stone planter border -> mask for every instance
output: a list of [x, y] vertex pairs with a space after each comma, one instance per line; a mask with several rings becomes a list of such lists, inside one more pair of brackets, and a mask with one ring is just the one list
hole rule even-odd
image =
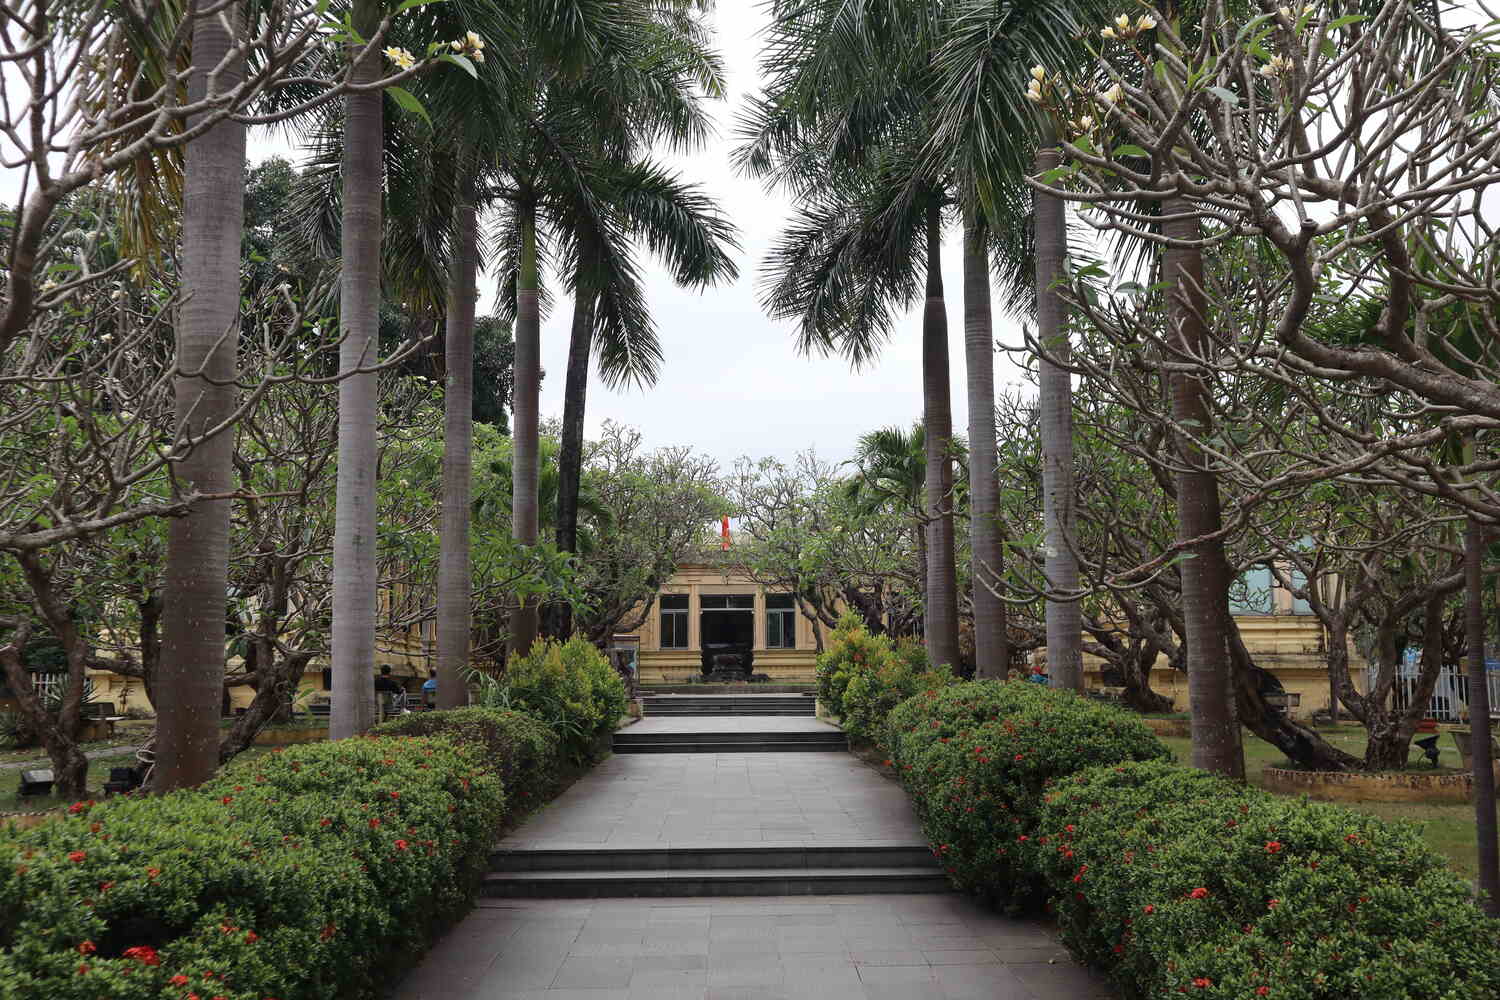
[[1418, 771], [1385, 773], [1337, 772], [1317, 772], [1266, 767], [1263, 771], [1262, 786], [1270, 791], [1341, 802], [1441, 802], [1462, 803], [1470, 801], [1473, 775], [1466, 773], [1431, 774]]

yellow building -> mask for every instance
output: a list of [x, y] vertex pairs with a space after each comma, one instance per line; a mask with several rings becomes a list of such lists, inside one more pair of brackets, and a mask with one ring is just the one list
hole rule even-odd
[[741, 570], [702, 563], [684, 563], [662, 588], [645, 622], [635, 632], [623, 633], [639, 640], [638, 677], [643, 684], [685, 683], [701, 677], [706, 643], [710, 657], [716, 647], [747, 646], [752, 651], [752, 672], [768, 675], [772, 683], [809, 683], [815, 680], [819, 635], [826, 641], [827, 630], [797, 610], [791, 594], [768, 589]]

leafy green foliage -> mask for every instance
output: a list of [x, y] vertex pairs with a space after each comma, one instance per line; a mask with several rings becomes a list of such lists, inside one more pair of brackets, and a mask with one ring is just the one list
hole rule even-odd
[[844, 729], [857, 740], [878, 741], [884, 736], [886, 716], [899, 704], [921, 691], [933, 690], [957, 682], [948, 666], [932, 667], [921, 644], [911, 639], [892, 640], [887, 636], [871, 635], [857, 616], [846, 613], [828, 639], [827, 651], [818, 657], [818, 694], [827, 709], [839, 717]]
[[1108, 968], [1125, 989], [1142, 996], [1264, 997], [1318, 1000], [1352, 997], [1478, 998], [1500, 996], [1500, 973], [1493, 950], [1500, 923], [1483, 918], [1469, 890], [1421, 840], [1415, 828], [1332, 805], [1284, 798], [1198, 771], [1157, 762], [1090, 769], [1059, 785], [1042, 807], [1036, 864], [1055, 895], [1054, 906], [1066, 942], [1084, 958]]
[[505, 802], [499, 777], [486, 767], [480, 748], [435, 739], [365, 738], [295, 748], [236, 762], [202, 788], [168, 795], [76, 804], [66, 817], [0, 839], [0, 996], [93, 1000], [151, 1000], [190, 993], [233, 1000], [306, 1000], [373, 995], [398, 959], [415, 951], [472, 896]]
[[1047, 896], [1033, 853], [1043, 795], [1052, 783], [1092, 766], [1170, 759], [1170, 752], [1137, 717], [1123, 710], [1088, 701], [1072, 693], [1020, 681], [980, 681], [925, 692], [901, 704], [888, 718], [886, 741], [892, 765], [912, 795], [923, 827], [954, 883], [1001, 906], [1018, 910], [1038, 909]]
[[512, 659], [499, 679], [481, 675], [479, 703], [486, 708], [521, 710], [540, 719], [560, 738], [562, 748], [571, 760], [581, 763], [595, 759], [600, 742], [612, 732], [627, 708], [624, 683], [600, 651], [581, 637], [562, 643], [546, 640], [537, 643], [526, 656]]
[[553, 730], [533, 716], [519, 711], [469, 707], [444, 711], [413, 713], [399, 716], [373, 728], [370, 732], [377, 736], [442, 737], [456, 744], [482, 748], [486, 765], [500, 776], [506, 795], [507, 813], [513, 816], [524, 813], [547, 799], [558, 781], [561, 761], [560, 741]]

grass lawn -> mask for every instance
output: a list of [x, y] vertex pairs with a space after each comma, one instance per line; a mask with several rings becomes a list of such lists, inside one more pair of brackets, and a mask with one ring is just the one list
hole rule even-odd
[[[37, 812], [72, 803], [72, 799], [49, 796], [31, 796], [23, 798], [17, 795], [20, 777], [20, 770], [0, 771], [0, 812]], [[102, 787], [109, 777], [110, 768], [129, 766], [135, 762], [133, 753], [125, 753], [118, 756], [105, 757], [89, 761], [87, 785], [96, 798], [102, 796]]]
[[[1386, 820], [1409, 820], [1419, 824], [1428, 845], [1448, 857], [1452, 868], [1466, 878], [1473, 879], [1477, 874], [1477, 856], [1473, 808], [1467, 804], [1437, 804], [1365, 802], [1343, 804]], [[1286, 758], [1280, 751], [1246, 731], [1244, 746], [1248, 781], [1261, 785], [1262, 771], [1267, 767], [1285, 766]], [[1324, 738], [1346, 752], [1362, 757], [1366, 742], [1364, 731], [1360, 726], [1341, 725], [1334, 729], [1318, 729]], [[1460, 762], [1451, 737], [1444, 733], [1440, 742], [1439, 768], [1445, 770], [1457, 769]], [[1185, 738], [1162, 738], [1182, 763], [1191, 760], [1190, 741]], [[1413, 747], [1410, 759], [1412, 769], [1420, 773], [1430, 770], [1420, 751]]]

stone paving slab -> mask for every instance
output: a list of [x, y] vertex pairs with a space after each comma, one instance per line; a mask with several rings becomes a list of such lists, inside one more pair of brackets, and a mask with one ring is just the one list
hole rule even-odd
[[1112, 995], [1100, 979], [1071, 960], [1046, 926], [990, 914], [963, 896], [945, 894], [811, 897], [701, 898], [637, 900], [483, 900], [390, 995], [392, 1000], [776, 1000], [1105, 1000]]
[[[747, 843], [856, 844], [871, 841], [925, 842], [902, 788], [848, 753], [721, 753], [619, 754], [604, 761], [502, 842], [503, 848], [548, 847], [558, 844], [628, 847], [681, 843]], [[770, 723], [817, 721], [774, 718]]]

